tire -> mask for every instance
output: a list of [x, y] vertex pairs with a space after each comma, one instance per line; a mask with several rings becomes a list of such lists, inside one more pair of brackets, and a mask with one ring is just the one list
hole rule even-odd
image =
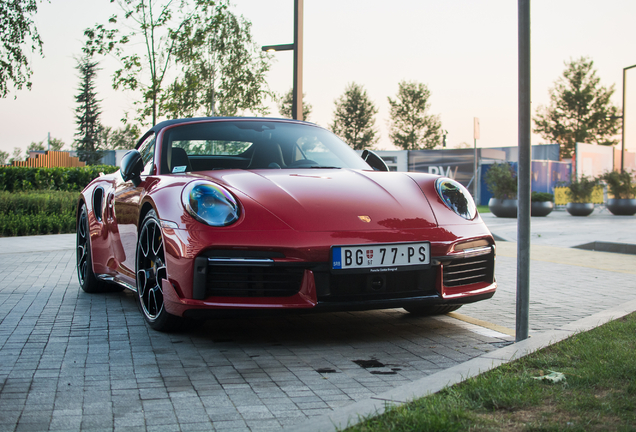
[[414, 315], [419, 316], [428, 316], [446, 314], [457, 310], [463, 305], [429, 305], [425, 306], [412, 306], [404, 307], [405, 310]]
[[80, 210], [77, 222], [76, 247], [76, 260], [79, 284], [83, 291], [87, 293], [99, 293], [116, 291], [120, 291], [124, 288], [112, 285], [98, 279], [93, 271], [92, 264], [92, 258], [90, 236], [90, 232], [88, 222], [88, 212], [85, 204], [83, 204]]
[[154, 209], [146, 215], [139, 232], [136, 255], [136, 265], [137, 303], [146, 321], [152, 329], [164, 332], [168, 332], [183, 329], [185, 321], [183, 318], [170, 314], [164, 309], [164, 298], [160, 280], [167, 278], [167, 271], [161, 226]]

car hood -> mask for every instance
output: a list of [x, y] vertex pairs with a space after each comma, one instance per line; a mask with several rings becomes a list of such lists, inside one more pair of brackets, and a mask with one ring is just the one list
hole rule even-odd
[[250, 197], [292, 228], [301, 231], [346, 231], [426, 228], [438, 226], [428, 201], [419, 187], [409, 176], [399, 173], [363, 171], [344, 169], [312, 169], [310, 170], [268, 170], [209, 172], [208, 176], [234, 190]]

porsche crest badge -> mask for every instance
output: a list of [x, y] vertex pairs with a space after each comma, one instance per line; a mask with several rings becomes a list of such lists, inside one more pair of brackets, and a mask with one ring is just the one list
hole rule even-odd
[[358, 216], [358, 218], [364, 222], [369, 223], [371, 222], [371, 218], [369, 216], [363, 215]]

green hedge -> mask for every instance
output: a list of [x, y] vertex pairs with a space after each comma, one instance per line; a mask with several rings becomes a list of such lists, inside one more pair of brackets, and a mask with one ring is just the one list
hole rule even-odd
[[11, 213], [9, 214], [0, 214], [0, 234], [3, 236], [22, 236], [31, 235], [54, 234], [71, 233], [75, 232], [76, 219], [74, 214], [50, 214], [22, 215]]
[[0, 167], [0, 191], [17, 192], [43, 190], [80, 191], [101, 173], [111, 173], [116, 171], [118, 167], [107, 165], [96, 165], [77, 168], [40, 168], [18, 167]]
[[79, 192], [51, 191], [21, 192], [0, 192], [0, 236], [14, 236], [69, 233], [75, 232], [77, 200], [79, 196]]

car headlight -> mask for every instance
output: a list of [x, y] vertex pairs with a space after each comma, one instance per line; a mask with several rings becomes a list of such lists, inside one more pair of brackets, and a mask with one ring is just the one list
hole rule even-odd
[[446, 206], [457, 214], [465, 219], [470, 220], [474, 219], [477, 213], [476, 206], [472, 197], [466, 188], [457, 181], [446, 178], [441, 178], [436, 180], [436, 190], [439, 196]]
[[182, 199], [185, 209], [197, 220], [208, 225], [217, 227], [230, 225], [238, 220], [240, 213], [239, 207], [236, 199], [223, 187], [207, 181], [198, 180], [188, 184], [182, 194]]

